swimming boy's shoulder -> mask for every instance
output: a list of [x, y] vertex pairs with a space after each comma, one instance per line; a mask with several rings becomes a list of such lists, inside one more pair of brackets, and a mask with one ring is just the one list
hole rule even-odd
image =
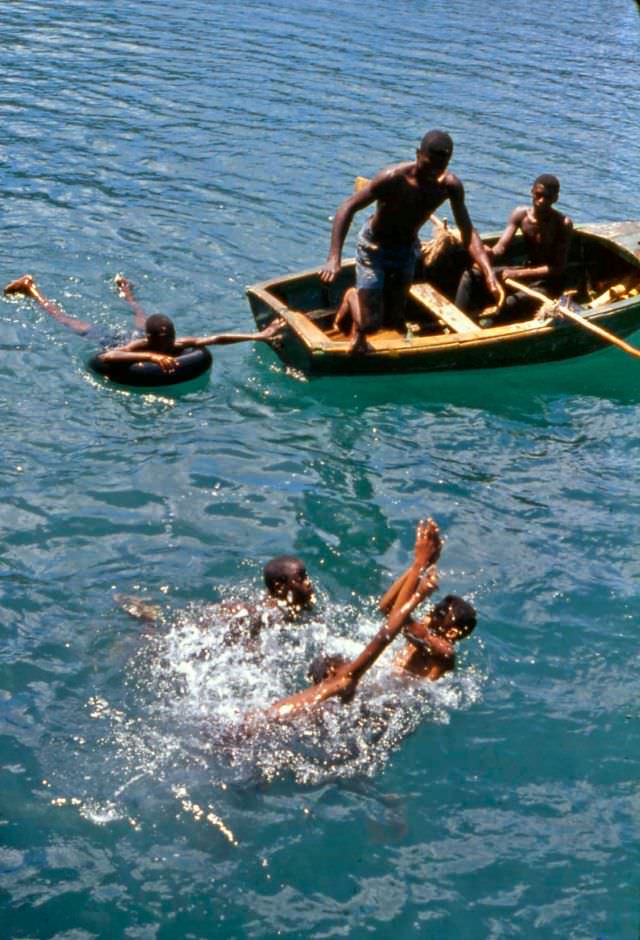
[[284, 624], [286, 620], [286, 613], [280, 606], [271, 602], [271, 597], [250, 602], [240, 599], [229, 599], [210, 606], [207, 612], [208, 616], [202, 618], [201, 626], [208, 629], [217, 624], [224, 629], [225, 642], [245, 644], [255, 641], [263, 629], [267, 629]]

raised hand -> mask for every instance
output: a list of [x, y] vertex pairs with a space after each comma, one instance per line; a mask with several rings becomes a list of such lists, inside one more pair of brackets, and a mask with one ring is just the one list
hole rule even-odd
[[441, 552], [442, 546], [442, 540], [439, 528], [436, 522], [432, 518], [419, 521], [416, 532], [415, 555], [416, 563], [423, 569], [437, 562]]

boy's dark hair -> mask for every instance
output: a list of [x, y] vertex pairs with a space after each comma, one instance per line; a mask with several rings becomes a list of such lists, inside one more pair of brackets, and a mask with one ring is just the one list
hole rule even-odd
[[169, 335], [175, 340], [175, 327], [172, 320], [168, 317], [162, 314], [153, 314], [146, 319], [145, 324], [145, 332], [148, 339], [151, 340], [160, 335]]
[[535, 180], [533, 186], [542, 185], [550, 195], [558, 196], [560, 191], [560, 183], [557, 177], [551, 174], [540, 174]]
[[431, 617], [441, 621], [448, 626], [454, 625], [460, 629], [463, 636], [468, 636], [476, 626], [477, 616], [474, 606], [457, 595], [447, 595], [434, 606]]
[[312, 680], [314, 685], [318, 684], [335, 672], [340, 666], [344, 665], [347, 661], [344, 657], [338, 654], [330, 655], [323, 654], [314, 658], [309, 667], [307, 673], [307, 677]]
[[264, 580], [268, 591], [272, 594], [277, 590], [278, 586], [305, 567], [302, 561], [295, 556], [287, 555], [282, 555], [274, 558], [265, 564], [263, 571]]
[[438, 130], [431, 130], [424, 135], [420, 144], [420, 151], [425, 154], [445, 154], [450, 157], [453, 150], [453, 141], [451, 137], [448, 133]]

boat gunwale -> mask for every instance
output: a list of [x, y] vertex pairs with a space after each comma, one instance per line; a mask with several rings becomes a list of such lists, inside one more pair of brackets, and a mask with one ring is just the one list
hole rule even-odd
[[[479, 326], [473, 331], [455, 331], [405, 337], [398, 333], [398, 338], [382, 340], [366, 358], [370, 359], [405, 358], [409, 360], [426, 353], [446, 352], [457, 347], [478, 347], [506, 343], [513, 340], [535, 339], [555, 333], [575, 332], [576, 326], [561, 318], [532, 319], [515, 323], [485, 327]], [[284, 277], [274, 277], [247, 287], [246, 292], [287, 322], [299, 342], [305, 346], [309, 354], [330, 355], [340, 359], [349, 355], [349, 341], [331, 339], [302, 311], [291, 308], [275, 294], [273, 290], [319, 277], [321, 267], [317, 266], [299, 271]], [[626, 223], [594, 223], [577, 226], [576, 233], [602, 243], [640, 270], [640, 257], [605, 233], [607, 226]], [[592, 324], [605, 323], [629, 307], [640, 304], [640, 295], [619, 299], [597, 308], [581, 307], [581, 315]], [[344, 260], [341, 270], [347, 272], [355, 266], [355, 258]], [[483, 241], [492, 240], [496, 235], [483, 235]]]

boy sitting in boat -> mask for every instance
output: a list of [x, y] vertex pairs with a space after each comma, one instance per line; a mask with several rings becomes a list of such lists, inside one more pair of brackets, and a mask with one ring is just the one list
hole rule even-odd
[[[558, 178], [551, 174], [542, 174], [534, 181], [531, 192], [532, 201], [530, 206], [521, 206], [514, 209], [498, 242], [487, 251], [494, 262], [503, 260], [516, 234], [521, 231], [525, 248], [525, 260], [523, 265], [496, 268], [496, 274], [503, 283], [510, 279], [518, 280], [554, 299], [561, 296], [573, 228], [572, 218], [553, 208], [559, 197], [560, 185]], [[478, 313], [493, 301], [486, 290], [481, 272], [474, 265], [462, 275], [455, 300], [456, 306], [467, 313]], [[527, 319], [540, 303], [521, 291], [514, 290], [505, 284], [508, 293], [501, 312], [501, 317], [511, 319]]]
[[454, 149], [450, 135], [436, 129], [425, 134], [416, 153], [415, 161], [398, 164], [380, 172], [366, 185], [343, 202], [336, 213], [333, 225], [329, 255], [320, 275], [322, 282], [332, 283], [340, 271], [343, 245], [353, 217], [356, 212], [376, 202], [375, 212], [363, 227], [358, 238], [356, 260], [356, 288], [359, 307], [358, 318], [353, 317], [354, 326], [351, 353], [368, 352], [365, 334], [385, 325], [404, 331], [407, 294], [414, 277], [416, 262], [420, 255], [419, 230], [436, 209], [448, 199], [464, 245], [483, 274], [489, 292], [499, 299], [500, 293], [490, 260], [471, 222], [464, 200], [464, 188], [459, 178], [446, 169]]
[[153, 362], [165, 372], [173, 372], [178, 366], [176, 358], [184, 349], [252, 341], [272, 342], [278, 339], [284, 324], [283, 320], [276, 320], [261, 332], [238, 334], [221, 334], [203, 337], [176, 337], [175, 326], [169, 318], [161, 314], [146, 315], [134, 296], [132, 283], [121, 275], [116, 275], [115, 282], [119, 295], [128, 302], [134, 313], [134, 336], [127, 342], [123, 342], [124, 337], [113, 334], [108, 335], [100, 328], [69, 315], [57, 304], [50, 300], [41, 293], [31, 275], [25, 275], [7, 284], [4, 290], [5, 295], [22, 295], [34, 299], [48, 314], [68, 328], [79, 334], [95, 340], [106, 350], [97, 357], [102, 362]]

